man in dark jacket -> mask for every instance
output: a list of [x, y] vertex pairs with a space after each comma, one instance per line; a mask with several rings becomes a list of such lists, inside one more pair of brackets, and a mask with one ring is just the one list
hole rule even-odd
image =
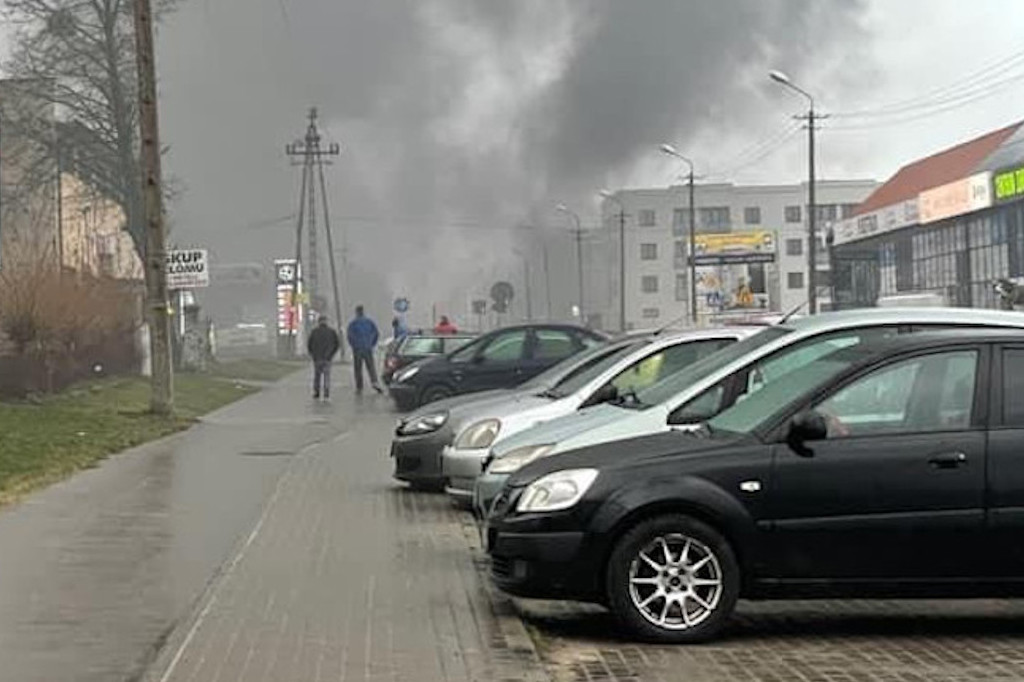
[[321, 395], [321, 384], [323, 400], [329, 399], [330, 391], [330, 369], [334, 357], [340, 349], [340, 340], [336, 331], [329, 326], [326, 317], [321, 316], [318, 321], [318, 325], [310, 335], [307, 344], [307, 349], [314, 364], [314, 376], [313, 385], [314, 399], [319, 399]]
[[361, 393], [363, 389], [363, 379], [362, 368], [365, 364], [373, 388], [379, 393], [383, 393], [377, 378], [374, 357], [374, 351], [377, 344], [379, 335], [378, 330], [374, 322], [364, 315], [364, 309], [361, 304], [355, 307], [355, 316], [350, 322], [347, 329], [347, 339], [352, 350], [356, 391]]

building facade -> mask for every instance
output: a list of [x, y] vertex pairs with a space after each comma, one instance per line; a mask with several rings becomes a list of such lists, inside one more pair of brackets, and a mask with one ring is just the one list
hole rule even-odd
[[[695, 186], [694, 210], [697, 224], [697, 316], [702, 323], [731, 311], [787, 311], [806, 302], [808, 275], [807, 184], [757, 185], [709, 184]], [[656, 327], [690, 318], [690, 267], [688, 186], [675, 186], [664, 189], [622, 190], [601, 205], [606, 231], [613, 234], [619, 229], [620, 212], [625, 214], [625, 329]], [[819, 299], [823, 309], [829, 306], [826, 237], [828, 226], [852, 215], [856, 207], [879, 186], [874, 181], [822, 181], [817, 183]], [[609, 239], [614, 245], [612, 286], [615, 290], [613, 309], [604, 313], [604, 319], [620, 322], [618, 239]]]
[[1001, 278], [1024, 282], [1024, 125], [1017, 123], [904, 166], [864, 202], [850, 219], [838, 223], [834, 231], [835, 294], [838, 307], [846, 308], [879, 305], [900, 297], [913, 296], [926, 297], [945, 305], [994, 308], [1001, 305], [993, 284]]

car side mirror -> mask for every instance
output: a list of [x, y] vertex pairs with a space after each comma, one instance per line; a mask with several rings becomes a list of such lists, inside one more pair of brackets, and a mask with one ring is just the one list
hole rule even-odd
[[604, 385], [592, 394], [585, 404], [587, 407], [614, 401], [619, 397], [618, 387], [610, 383]]
[[816, 441], [825, 440], [828, 435], [828, 427], [825, 417], [819, 412], [812, 410], [808, 410], [799, 413], [791, 420], [786, 440], [790, 448], [797, 454], [803, 457], [812, 457], [814, 453], [813, 449], [807, 447], [806, 443]]

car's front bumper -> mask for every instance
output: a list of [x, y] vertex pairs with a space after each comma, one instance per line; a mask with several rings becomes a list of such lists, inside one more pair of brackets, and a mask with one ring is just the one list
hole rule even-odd
[[564, 513], [537, 515], [519, 515], [512, 513], [517, 496], [516, 492], [503, 491], [484, 526], [484, 541], [491, 560], [491, 578], [497, 587], [512, 595], [531, 598], [564, 599], [600, 602], [602, 597], [603, 572], [589, 538], [580, 527], [566, 521], [574, 514]]
[[447, 481], [446, 493], [460, 501], [469, 502], [473, 500], [475, 483], [477, 478], [482, 472], [482, 466], [488, 454], [488, 449], [459, 449], [452, 446], [448, 446], [443, 449], [442, 460], [442, 471]]
[[394, 477], [399, 480], [416, 483], [440, 484], [445, 479], [441, 467], [441, 456], [444, 449], [452, 441], [453, 433], [447, 424], [436, 431], [426, 434], [410, 436], [395, 435], [391, 447], [391, 456], [394, 460]]

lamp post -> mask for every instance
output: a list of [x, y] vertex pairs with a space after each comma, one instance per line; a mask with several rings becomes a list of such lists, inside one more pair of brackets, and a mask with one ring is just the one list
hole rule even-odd
[[688, 166], [688, 184], [689, 204], [688, 208], [689, 226], [689, 259], [690, 281], [690, 299], [691, 319], [696, 327], [698, 320], [696, 286], [696, 265], [695, 232], [696, 228], [695, 209], [694, 167], [692, 161], [681, 154], [671, 144], [662, 144], [659, 149], [664, 153], [682, 161]]
[[813, 315], [818, 312], [817, 301], [817, 237], [816, 222], [817, 216], [815, 186], [815, 122], [816, 116], [814, 99], [809, 93], [793, 83], [787, 75], [779, 71], [771, 71], [769, 75], [772, 80], [805, 97], [809, 104], [808, 114], [797, 118], [805, 118], [808, 123], [809, 143], [808, 147], [809, 161], [808, 174], [809, 178], [808, 215], [808, 239], [809, 243], [808, 256], [808, 306], [809, 314]]
[[566, 214], [574, 220], [575, 226], [575, 231], [578, 271], [578, 304], [580, 320], [585, 320], [583, 301], [584, 283], [582, 253], [582, 233], [581, 222], [578, 214], [571, 210], [564, 204], [558, 204], [555, 209]]
[[625, 221], [626, 217], [625, 210], [625, 206], [616, 194], [606, 189], [602, 189], [599, 193], [605, 200], [612, 202], [618, 206], [619, 235], [620, 239], [620, 284], [619, 288], [620, 318], [620, 331], [625, 332], [627, 328], [626, 319], [626, 260]]
[[524, 271], [524, 287], [526, 314], [527, 322], [533, 322], [532, 303], [532, 299], [530, 285], [530, 276], [529, 261], [526, 255], [521, 251], [513, 248], [513, 252], [522, 259]]

